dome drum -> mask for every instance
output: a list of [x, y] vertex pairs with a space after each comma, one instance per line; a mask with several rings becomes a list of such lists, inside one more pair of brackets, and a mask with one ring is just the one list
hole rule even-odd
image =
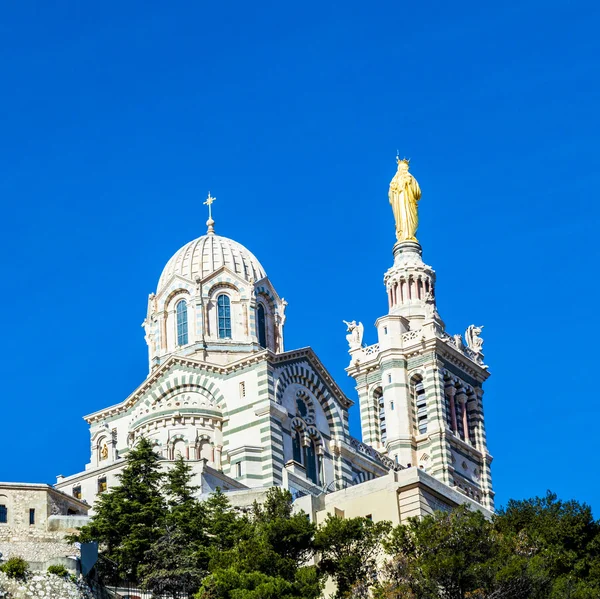
[[286, 302], [279, 297], [267, 277], [264, 269], [254, 255], [238, 242], [210, 233], [185, 245], [169, 260], [160, 277], [156, 293], [149, 296], [147, 317], [143, 324], [149, 351], [150, 371], [172, 354], [186, 355], [218, 363], [232, 359], [242, 354], [267, 348], [276, 353], [283, 351], [283, 327]]

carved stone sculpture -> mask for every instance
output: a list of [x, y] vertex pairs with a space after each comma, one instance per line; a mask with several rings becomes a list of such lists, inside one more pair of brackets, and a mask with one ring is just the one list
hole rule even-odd
[[436, 305], [435, 298], [431, 289], [427, 294], [425, 298], [425, 311], [427, 319], [434, 319], [437, 315]]
[[482, 353], [483, 340], [480, 336], [483, 326], [470, 325], [467, 329], [465, 333], [465, 338], [467, 345], [470, 349], [476, 353]]
[[364, 330], [363, 324], [360, 322], [357, 324], [354, 320], [350, 322], [343, 321], [346, 325], [348, 334], [346, 338], [349, 344], [351, 350], [359, 348], [362, 346], [362, 342]]

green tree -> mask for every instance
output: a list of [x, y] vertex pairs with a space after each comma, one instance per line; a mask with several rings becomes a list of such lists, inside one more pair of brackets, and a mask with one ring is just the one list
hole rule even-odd
[[103, 556], [109, 559], [115, 566], [112, 576], [123, 579], [140, 580], [140, 571], [144, 565], [147, 553], [161, 535], [166, 511], [166, 503], [161, 491], [161, 485], [163, 478], [159, 463], [160, 459], [147, 439], [142, 438], [127, 455], [123, 471], [118, 475], [120, 484], [100, 495], [95, 508], [96, 512], [89, 523], [81, 528], [77, 540], [82, 542], [97, 541]]
[[237, 546], [238, 542], [248, 537], [250, 533], [248, 518], [237, 513], [232, 507], [225, 494], [218, 487], [204, 503], [205, 515], [205, 530], [209, 540], [209, 545], [212, 557], [217, 559], [221, 552], [225, 552]]
[[205, 510], [203, 504], [195, 496], [199, 488], [191, 484], [193, 476], [191, 466], [180, 456], [166, 474], [163, 488], [168, 510], [165, 516], [160, 536], [153, 544], [145, 555], [145, 563], [140, 566], [140, 574], [145, 588], [165, 594], [176, 596], [181, 593], [197, 590], [207, 572], [208, 560], [208, 538], [205, 532]]
[[322, 555], [318, 565], [319, 570], [333, 578], [337, 587], [335, 597], [339, 599], [350, 597], [354, 586], [360, 581], [368, 586], [375, 581], [377, 574], [377, 561], [383, 550], [382, 544], [391, 530], [391, 524], [385, 521], [374, 523], [369, 519], [360, 517], [344, 519], [329, 515], [323, 526], [320, 527], [315, 536], [315, 548]]
[[[233, 524], [231, 511], [224, 504], [224, 496], [214, 495], [210, 499], [214, 530], [220, 522], [226, 534], [213, 535], [213, 558], [210, 563], [211, 574], [205, 579], [197, 597], [201, 599], [268, 599], [272, 597], [287, 599], [315, 599], [321, 595], [322, 581], [315, 567], [304, 563], [314, 555], [313, 540], [315, 528], [304, 513], [293, 514], [291, 493], [273, 487], [268, 492], [264, 505], [254, 504], [251, 518], [237, 516], [237, 522]], [[216, 547], [220, 547], [221, 551], [215, 552]]]
[[600, 595], [600, 524], [594, 520], [590, 507], [573, 500], [569, 501], [559, 500], [555, 494], [548, 491], [545, 497], [522, 500], [510, 500], [505, 508], [499, 511], [494, 520], [494, 527], [502, 537], [505, 545], [514, 547], [527, 563], [527, 572], [536, 583], [532, 595], [535, 599], [597, 599]]
[[466, 505], [449, 512], [439, 512], [421, 519], [413, 518], [405, 525], [396, 526], [385, 545], [387, 552], [394, 557], [387, 565], [385, 582], [379, 585], [377, 594], [381, 597], [407, 597], [457, 599], [468, 597], [486, 596], [493, 589], [494, 573], [493, 562], [497, 547], [492, 524], [480, 512], [470, 510]]

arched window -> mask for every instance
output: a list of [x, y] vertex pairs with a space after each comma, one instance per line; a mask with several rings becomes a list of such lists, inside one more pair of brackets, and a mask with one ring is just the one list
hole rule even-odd
[[259, 345], [263, 348], [267, 348], [266, 332], [265, 309], [263, 305], [259, 303], [257, 309], [257, 325]]
[[292, 433], [293, 451], [293, 460], [302, 465], [302, 450], [300, 437], [300, 433], [296, 430]]
[[373, 398], [376, 403], [376, 408], [379, 414], [379, 430], [380, 442], [385, 445], [387, 438], [387, 431], [384, 400], [382, 388], [378, 386], [373, 393]]
[[421, 377], [414, 377], [411, 381], [411, 396], [414, 412], [415, 410], [415, 419], [414, 424], [419, 434], [423, 434], [427, 432], [428, 421], [426, 397], [425, 389]]
[[304, 464], [306, 471], [307, 478], [315, 484], [319, 485], [318, 474], [317, 457], [315, 445], [314, 440], [311, 439], [309, 445], [304, 447]]
[[177, 345], [182, 346], [188, 344], [188, 314], [187, 305], [184, 299], [177, 303], [176, 308], [177, 330]]
[[217, 299], [218, 313], [218, 337], [222, 339], [231, 338], [231, 318], [230, 297], [224, 294], [220, 294]]
[[174, 441], [172, 449], [172, 459], [177, 460], [180, 456], [185, 459], [187, 456], [186, 448], [186, 444], [184, 440], [180, 439]]

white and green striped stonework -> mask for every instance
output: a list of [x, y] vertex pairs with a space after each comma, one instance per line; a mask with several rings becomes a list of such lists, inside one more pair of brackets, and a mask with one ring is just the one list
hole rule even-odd
[[[202, 494], [216, 489], [234, 490], [281, 485], [301, 495], [330, 492], [379, 477], [396, 468], [394, 462], [349, 435], [348, 410], [352, 404], [310, 348], [284, 352], [283, 331], [286, 303], [275, 290], [257, 259], [239, 243], [216, 235], [210, 226], [208, 234], [183, 246], [166, 265], [155, 293], [149, 296], [147, 316], [144, 325], [149, 355], [149, 374], [145, 381], [120, 403], [95, 412], [85, 417], [90, 427], [90, 461], [82, 472], [58, 479], [56, 487], [93, 504], [99, 493], [116, 484], [127, 454], [141, 436], [151, 439], [167, 468], [179, 454], [191, 463]], [[225, 325], [219, 307], [219, 296], [228, 296], [229, 319]], [[259, 308], [264, 311], [264, 328], [259, 332]], [[185, 313], [183, 320], [177, 307], [183, 300]]]
[[488, 453], [484, 426], [482, 385], [489, 375], [482, 353], [464, 345], [461, 335], [449, 336], [437, 311], [435, 300], [435, 272], [421, 260], [421, 246], [411, 240], [394, 245], [394, 264], [387, 272], [384, 279], [388, 295], [389, 312], [376, 321], [378, 343], [368, 346], [351, 342], [349, 351], [351, 360], [346, 372], [355, 379], [359, 398], [363, 441], [404, 467], [416, 467], [489, 509], [494, 507], [490, 468], [492, 458]]

